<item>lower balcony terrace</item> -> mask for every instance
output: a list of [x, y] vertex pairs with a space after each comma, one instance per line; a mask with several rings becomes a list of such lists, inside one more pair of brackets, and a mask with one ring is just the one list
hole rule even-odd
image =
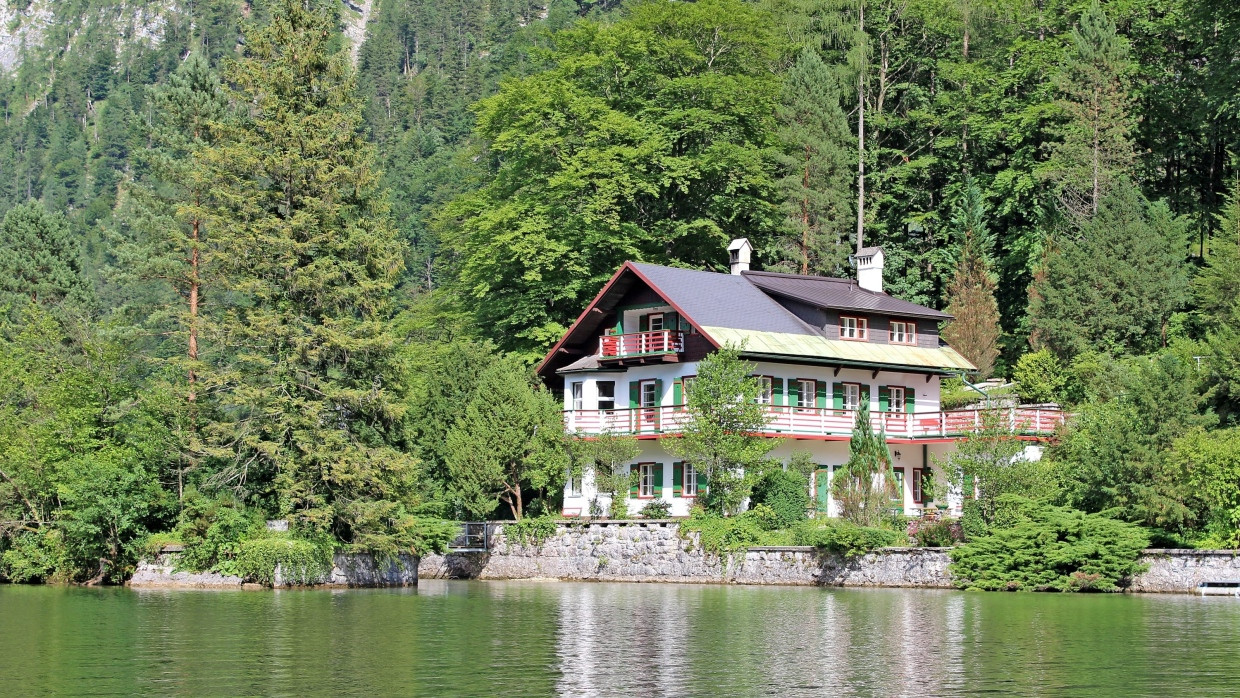
[[[1009, 407], [992, 410], [972, 409], [932, 412], [871, 412], [870, 421], [875, 432], [884, 432], [891, 441], [920, 440], [953, 440], [982, 428], [984, 416], [989, 412], [997, 415], [999, 426], [1009, 429], [1021, 436], [1033, 438], [1050, 436], [1066, 420], [1066, 413], [1059, 409], [1039, 407]], [[678, 434], [689, 418], [682, 405], [606, 410], [569, 410], [564, 412], [567, 431], [586, 437], [607, 433], [652, 438]], [[767, 427], [760, 434], [775, 437], [845, 439], [851, 437], [856, 417], [856, 411], [827, 408], [767, 406]]]

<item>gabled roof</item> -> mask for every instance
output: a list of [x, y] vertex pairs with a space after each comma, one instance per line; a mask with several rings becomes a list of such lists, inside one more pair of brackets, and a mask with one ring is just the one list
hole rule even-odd
[[824, 308], [869, 312], [887, 315], [940, 320], [950, 320], [952, 316], [930, 308], [892, 297], [886, 294], [863, 289], [854, 281], [850, 279], [804, 276], [767, 272], [746, 271], [741, 274], [755, 286], [764, 291]]
[[601, 369], [593, 357], [604, 318], [614, 311], [624, 294], [636, 284], [644, 284], [684, 317], [715, 347], [745, 341], [744, 355], [782, 360], [802, 359], [852, 365], [880, 365], [909, 370], [936, 371], [975, 368], [947, 345], [932, 348], [861, 343], [827, 339], [822, 331], [805, 323], [775, 298], [780, 296], [823, 308], [938, 320], [952, 319], [945, 313], [863, 289], [852, 280], [747, 271], [736, 275], [640, 263], [625, 262], [537, 367], [540, 375]]

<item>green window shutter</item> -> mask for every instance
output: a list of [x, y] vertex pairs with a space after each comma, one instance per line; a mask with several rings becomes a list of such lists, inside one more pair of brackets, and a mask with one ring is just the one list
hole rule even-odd
[[789, 380], [788, 389], [788, 406], [795, 406], [799, 404], [800, 394], [800, 381], [795, 379]]
[[683, 405], [683, 384], [681, 378], [676, 378], [673, 383], [673, 405]]
[[[630, 466], [630, 478], [631, 484], [629, 492], [630, 499], [639, 497], [640, 466]], [[635, 478], [634, 476], [635, 471], [639, 475]]]
[[618, 335], [623, 333], [623, 313], [618, 311], [615, 327], [615, 334]]
[[827, 408], [827, 381], [816, 381], [816, 405], [820, 408]]
[[837, 382], [833, 384], [833, 407], [837, 410], [842, 410], [844, 405], [844, 388], [842, 383]]
[[649, 315], [641, 315], [639, 318], [639, 325], [638, 332], [645, 332], [649, 330]]
[[660, 379], [655, 379], [654, 382], [655, 387], [654, 406], [658, 406], [662, 404], [663, 399], [662, 380]]
[[653, 477], [654, 481], [653, 486], [653, 495], [656, 499], [661, 498], [663, 489], [663, 463], [658, 463], [653, 465]]
[[860, 404], [869, 408], [872, 409], [870, 402], [870, 390], [868, 385], [864, 384], [860, 386]]
[[679, 498], [683, 496], [683, 475], [684, 473], [683, 462], [673, 462], [673, 481], [672, 486], [674, 498]]
[[905, 398], [904, 411], [907, 413], [913, 413], [915, 410], [915, 393], [914, 389], [910, 387], [905, 387]]
[[629, 398], [630, 408], [635, 409], [640, 406], [640, 381], [631, 381], [629, 384]]
[[679, 316], [677, 312], [664, 313], [664, 329], [669, 330], [679, 330]]
[[885, 412], [889, 411], [889, 405], [890, 401], [889, 398], [890, 393], [887, 386], [880, 386], [878, 390], [879, 404], [879, 412]]
[[702, 496], [705, 492], [708, 486], [706, 474], [704, 470], [697, 470], [696, 475], [698, 496]]

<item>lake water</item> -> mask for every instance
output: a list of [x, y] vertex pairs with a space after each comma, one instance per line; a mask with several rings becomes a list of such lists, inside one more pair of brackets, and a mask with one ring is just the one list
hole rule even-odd
[[941, 591], [425, 580], [417, 590], [218, 592], [0, 586], [0, 695], [197, 695], [655, 696], [948, 695], [977, 694], [1159, 696], [1240, 694], [1240, 600], [1168, 596], [985, 594]]

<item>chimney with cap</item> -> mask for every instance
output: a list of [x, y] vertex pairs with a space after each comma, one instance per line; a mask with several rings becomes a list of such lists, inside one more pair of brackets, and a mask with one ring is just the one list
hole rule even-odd
[[752, 246], [747, 238], [739, 238], [731, 241], [727, 248], [729, 253], [730, 269], [732, 275], [738, 275], [745, 271], [749, 271], [752, 251]]
[[859, 249], [856, 254], [851, 256], [850, 260], [856, 265], [858, 286], [863, 289], [880, 293], [883, 292], [883, 277], [884, 256], [881, 247], [865, 247]]

